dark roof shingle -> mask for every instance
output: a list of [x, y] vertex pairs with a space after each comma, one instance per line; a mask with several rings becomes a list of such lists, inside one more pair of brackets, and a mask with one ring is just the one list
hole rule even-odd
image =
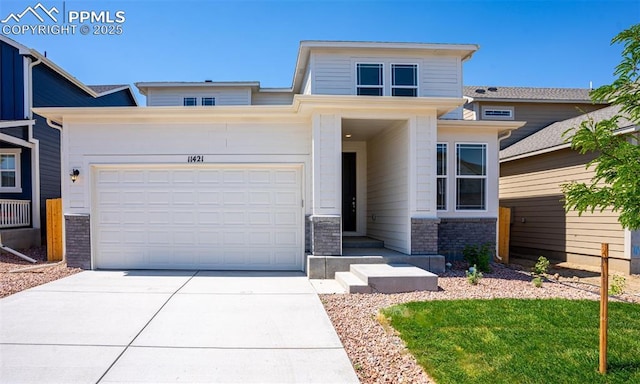
[[[560, 146], [567, 143], [563, 134], [571, 128], [576, 128], [584, 121], [591, 117], [596, 122], [611, 118], [620, 112], [620, 106], [610, 106], [594, 111], [566, 120], [554, 123], [500, 151], [500, 159], [502, 160]], [[618, 128], [624, 128], [634, 125], [629, 120], [622, 118], [618, 120]]]
[[126, 84], [121, 84], [117, 85], [86, 85], [95, 92], [99, 94], [111, 91], [120, 88], [128, 87], [128, 85]]
[[525, 101], [557, 101], [566, 102], [570, 101], [591, 102], [589, 95], [591, 89], [585, 88], [545, 88], [523, 87], [482, 86], [464, 86], [463, 92], [465, 96], [471, 97], [476, 100], [511, 100], [516, 101], [520, 100]]

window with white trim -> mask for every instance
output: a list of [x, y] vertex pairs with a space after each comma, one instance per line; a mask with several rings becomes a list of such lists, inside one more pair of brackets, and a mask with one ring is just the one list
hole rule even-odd
[[357, 79], [357, 95], [378, 96], [383, 96], [383, 64], [378, 64], [360, 63], [356, 65]]
[[21, 192], [20, 165], [20, 159], [21, 149], [0, 149], [0, 191], [5, 192]]
[[482, 106], [482, 119], [493, 120], [514, 120], [514, 107], [504, 107]]
[[186, 106], [196, 106], [197, 104], [197, 98], [195, 97], [184, 97], [183, 100], [183, 105]]
[[402, 96], [417, 97], [418, 86], [417, 73], [417, 64], [391, 64], [391, 71], [392, 80], [391, 93], [392, 96]]
[[205, 106], [215, 106], [215, 97], [202, 97], [201, 102], [202, 104], [200, 105]]
[[447, 143], [437, 143], [437, 178], [436, 195], [437, 210], [447, 210]]
[[487, 166], [487, 144], [456, 144], [456, 210], [486, 210]]

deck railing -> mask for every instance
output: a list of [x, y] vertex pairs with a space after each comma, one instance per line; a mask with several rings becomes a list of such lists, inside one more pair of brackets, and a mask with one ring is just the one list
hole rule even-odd
[[31, 225], [31, 200], [14, 200], [0, 199], [0, 228], [6, 228], [25, 227]]

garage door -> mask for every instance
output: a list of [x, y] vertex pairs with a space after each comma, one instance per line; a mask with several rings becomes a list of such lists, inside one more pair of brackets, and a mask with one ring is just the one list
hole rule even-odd
[[226, 270], [303, 270], [304, 230], [302, 204], [301, 167], [285, 166], [242, 165], [234, 166], [221, 166], [145, 168], [103, 167], [94, 169], [93, 218], [94, 261], [97, 268], [116, 269], [203, 269]]

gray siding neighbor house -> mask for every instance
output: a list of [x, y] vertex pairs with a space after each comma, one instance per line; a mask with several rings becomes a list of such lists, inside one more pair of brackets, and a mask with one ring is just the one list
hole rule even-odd
[[512, 132], [510, 136], [501, 141], [501, 149], [508, 147], [524, 138], [553, 123], [565, 120], [607, 106], [601, 103], [594, 104], [589, 97], [590, 88], [557, 88], [482, 86], [464, 86], [464, 94], [468, 101], [464, 107], [464, 118], [472, 120], [484, 120], [505, 121], [514, 120], [527, 122], [524, 126]]
[[[609, 243], [611, 270], [627, 273], [640, 273], [640, 231], [624, 230], [618, 222], [618, 214], [609, 209], [579, 215], [574, 211], [565, 212], [561, 185], [570, 181], [587, 182], [593, 177], [593, 168], [586, 169], [586, 164], [594, 158], [594, 154], [582, 155], [570, 148], [570, 144], [564, 140], [563, 133], [575, 127], [588, 118], [598, 121], [610, 118], [619, 112], [618, 107], [612, 106], [552, 124], [500, 151], [500, 205], [512, 209], [510, 252], [521, 256], [535, 258], [541, 255], [554, 259], [585, 265], [599, 266], [601, 243]], [[638, 127], [623, 119], [619, 123], [619, 133], [638, 132]]]
[[0, 194], [0, 230], [5, 244], [21, 248], [39, 245], [45, 236], [46, 200], [61, 197], [60, 132], [48, 125], [45, 118], [32, 112], [33, 107], [92, 107], [137, 106], [137, 102], [129, 85], [111, 85], [89, 86], [82, 83], [38, 52], [0, 35], [0, 157], [1, 161]]

